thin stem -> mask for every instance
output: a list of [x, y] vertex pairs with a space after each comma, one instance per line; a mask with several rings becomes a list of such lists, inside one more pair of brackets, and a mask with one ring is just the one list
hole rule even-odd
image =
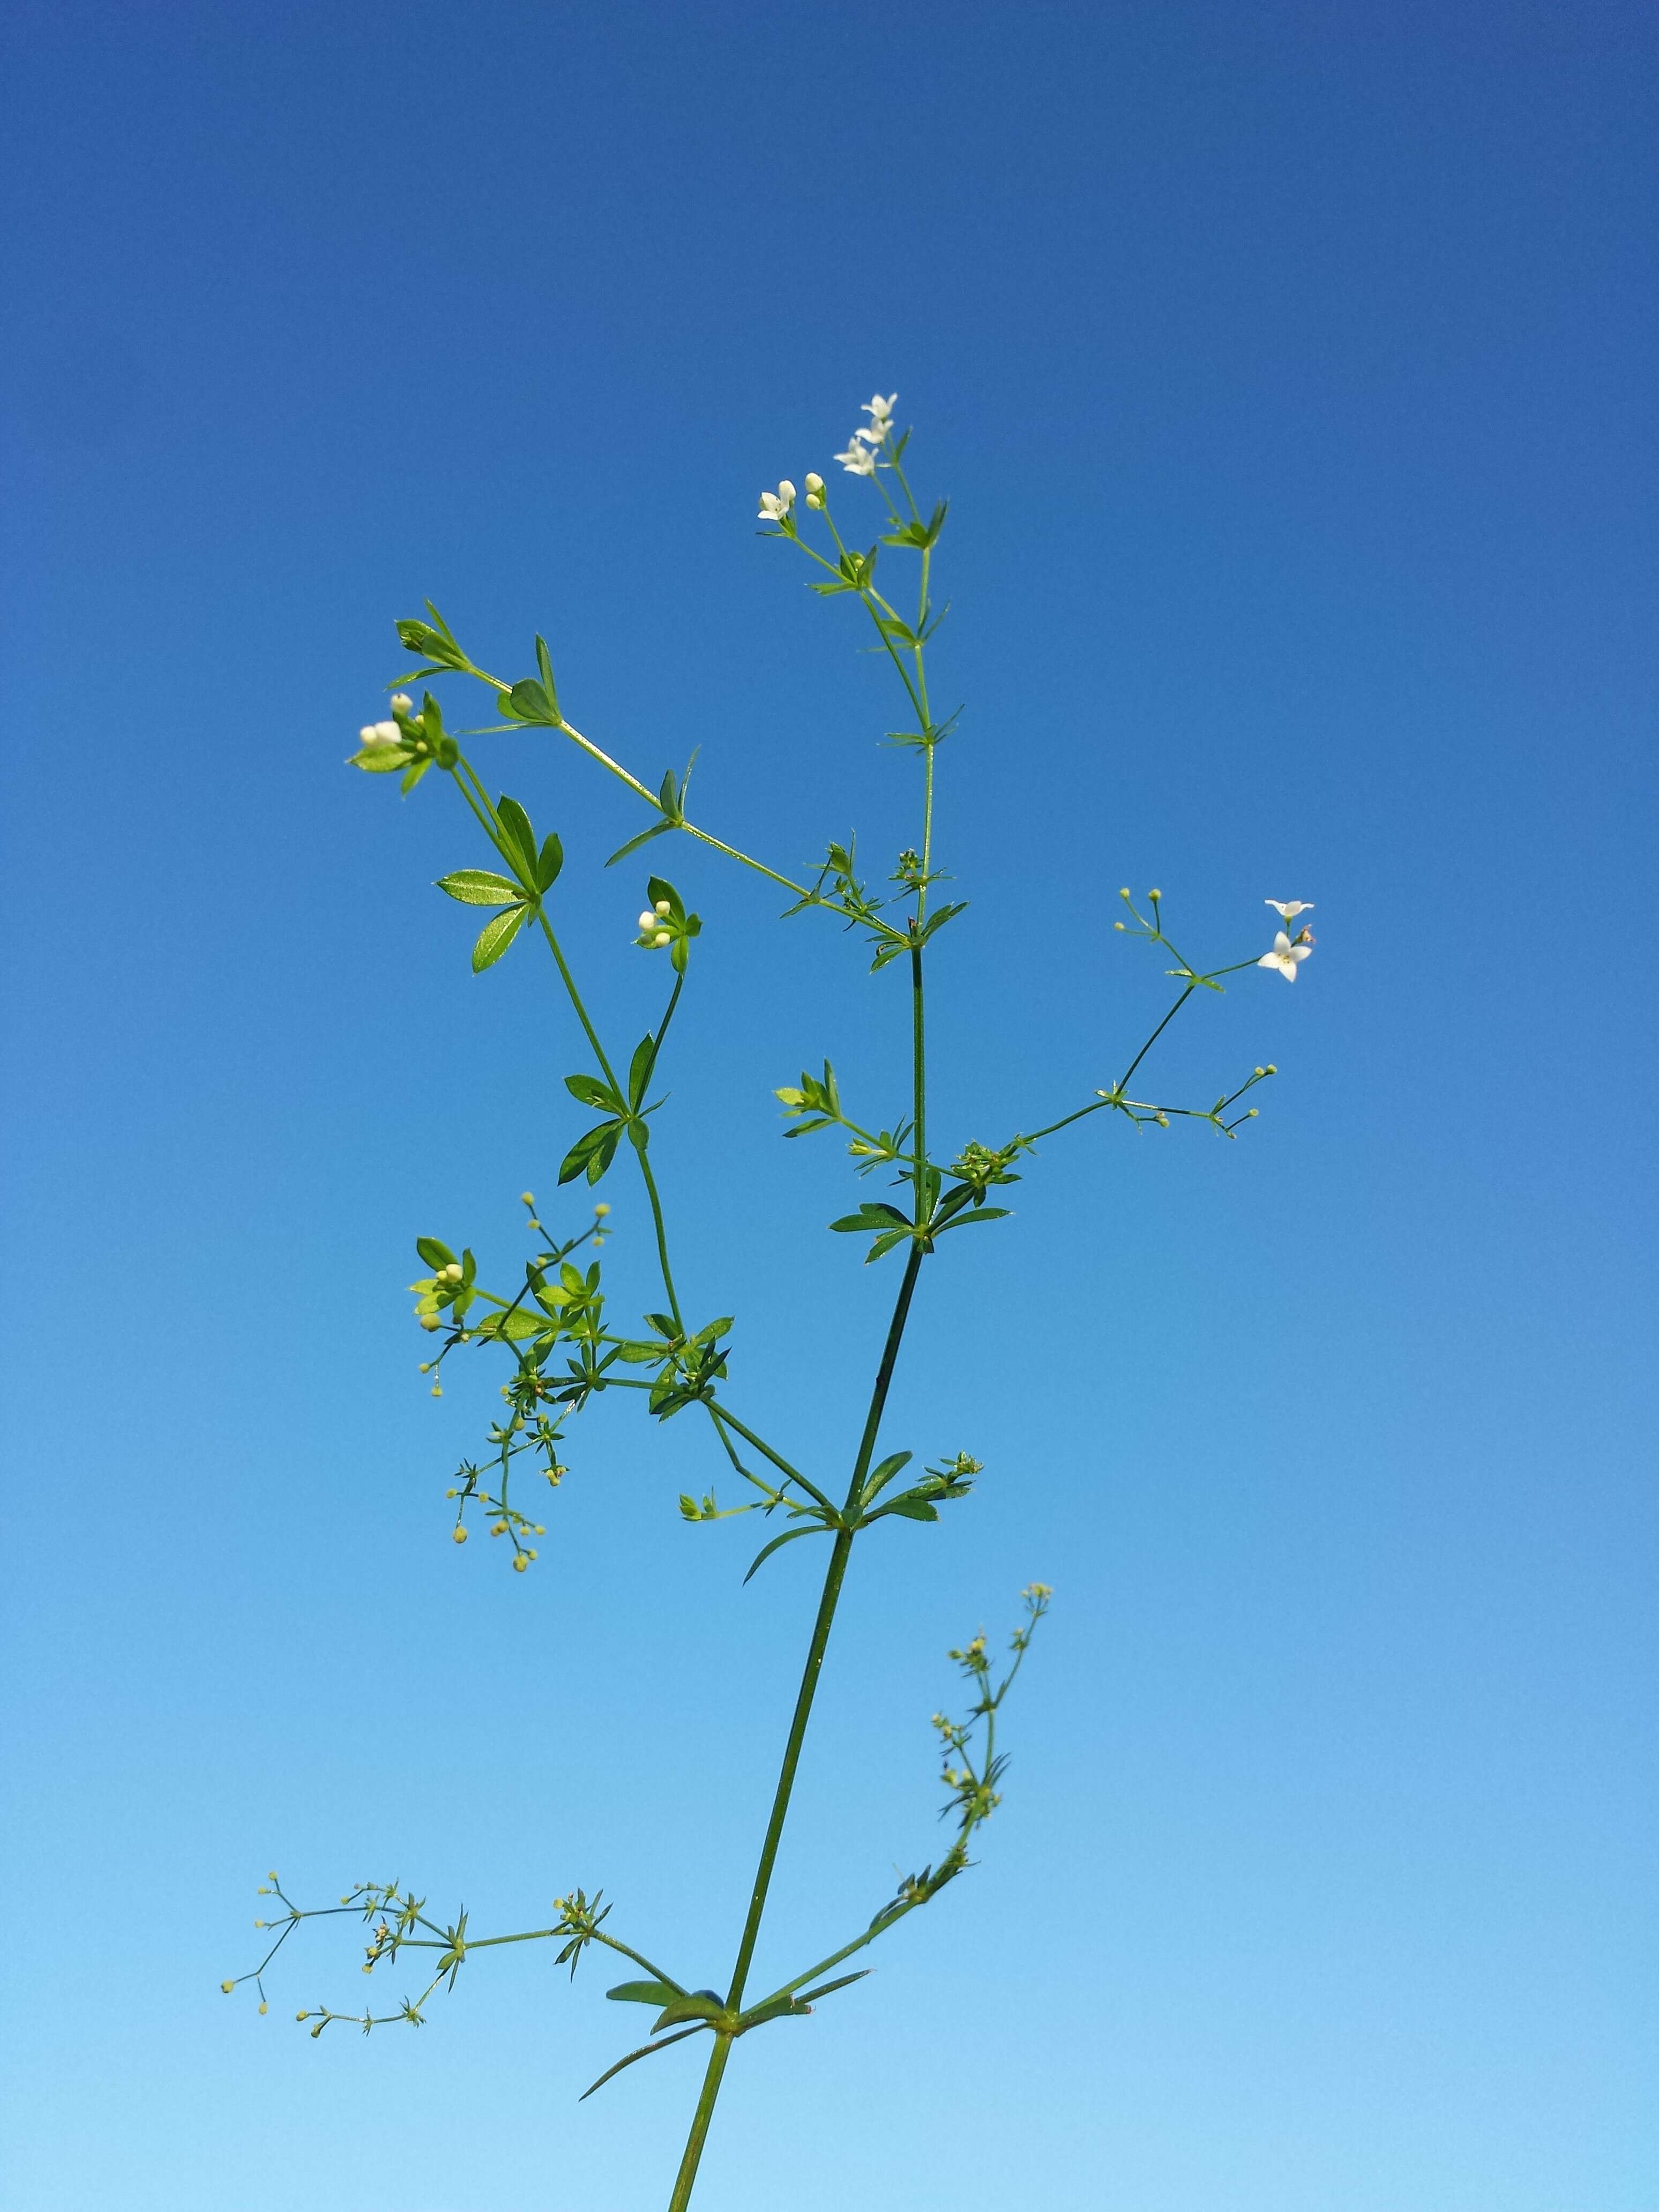
[[721, 2081], [731, 2051], [732, 2039], [726, 2035], [716, 2033], [697, 2105], [669, 2205], [669, 2212], [684, 2212], [689, 2204]]

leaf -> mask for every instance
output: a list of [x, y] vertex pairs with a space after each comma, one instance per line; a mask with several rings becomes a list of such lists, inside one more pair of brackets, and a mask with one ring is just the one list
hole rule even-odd
[[909, 1233], [908, 1230], [902, 1231], [890, 1231], [877, 1237], [866, 1256], [865, 1264], [869, 1265], [878, 1261], [905, 1242]]
[[595, 1109], [615, 1114], [621, 1111], [622, 1103], [606, 1084], [598, 1078], [586, 1073], [574, 1073], [564, 1079], [566, 1090], [579, 1102]]
[[394, 744], [379, 744], [366, 745], [349, 758], [349, 763], [369, 773], [386, 773], [404, 769], [409, 765], [410, 755], [404, 748]]
[[439, 1240], [429, 1237], [416, 1237], [416, 1246], [418, 1256], [435, 1271], [453, 1262], [456, 1256], [449, 1248]]
[[621, 1125], [613, 1125], [606, 1133], [587, 1162], [586, 1178], [591, 1186], [596, 1184], [612, 1163], [617, 1147]]
[[562, 870], [563, 857], [562, 843], [556, 833], [550, 832], [543, 843], [535, 866], [534, 875], [538, 890], [544, 892], [551, 888]]
[[829, 1225], [833, 1231], [844, 1233], [884, 1230], [891, 1224], [908, 1231], [912, 1224], [907, 1217], [894, 1206], [880, 1201], [866, 1201], [856, 1214], [842, 1217]]
[[529, 910], [526, 905], [518, 904], [499, 914], [486, 924], [473, 948], [471, 963], [474, 972], [480, 972], [499, 960], [517, 934]]
[[659, 2008], [688, 1994], [680, 1985], [654, 1979], [627, 1981], [609, 1990], [605, 1993], [609, 2000], [653, 2004]]
[[609, 858], [605, 865], [610, 867], [631, 854], [652, 839], [665, 834], [680, 825], [672, 821], [659, 820], [647, 829], [629, 840]]
[[[605, 1121], [583, 1133], [572, 1146], [561, 1164], [557, 1179], [561, 1186], [589, 1170], [592, 1161], [597, 1158], [609, 1138], [611, 1152], [614, 1153], [617, 1124]], [[609, 1165], [608, 1158], [603, 1164]]]
[[534, 679], [523, 679], [514, 684], [501, 702], [504, 709], [523, 721], [533, 724], [557, 726], [559, 719], [556, 705], [541, 684]]
[[659, 2041], [648, 2043], [629, 2053], [610, 2068], [584, 2093], [578, 2101], [582, 2101], [625, 2068], [704, 2029], [706, 2023], [699, 2022]]
[[744, 1578], [745, 1583], [750, 1579], [765, 1559], [782, 1546], [799, 1537], [830, 1533], [821, 1523], [789, 1530], [771, 1540], [757, 1556]]
[[870, 1504], [880, 1492], [914, 1457], [914, 1454], [907, 1450], [891, 1455], [882, 1462], [872, 1471], [865, 1485], [862, 1495], [864, 1503]]
[[951, 1229], [1009, 1217], [1011, 1208], [988, 1206], [967, 1210], [955, 1216], [940, 1226], [937, 1232], [941, 1234]]
[[866, 1977], [874, 1970], [865, 1968], [800, 1993], [795, 1999], [796, 2002], [804, 2005]]
[[655, 2035], [665, 2027], [678, 2026], [684, 2021], [694, 2020], [712, 2022], [728, 2014], [728, 2008], [716, 1991], [703, 1990], [690, 1993], [684, 1993], [674, 1998], [665, 2007], [653, 2027], [652, 2033]]
[[510, 844], [514, 849], [509, 857], [522, 872], [526, 881], [533, 881], [537, 860], [537, 842], [529, 817], [520, 804], [503, 794], [497, 801], [496, 811]]
[[437, 879], [435, 885], [456, 901], [477, 906], [497, 906], [522, 901], [522, 886], [492, 872], [478, 870], [460, 870]]
[[649, 1078], [655, 1047], [654, 1036], [647, 1034], [636, 1047], [630, 1063], [628, 1082], [629, 1101], [631, 1105], [637, 1109]]
[[[548, 648], [544, 638], [538, 633], [535, 641], [538, 662], [543, 690], [550, 706], [553, 719], [556, 723], [561, 720], [558, 705], [556, 683]], [[942, 518], [943, 508], [939, 512]]]
[[513, 1340], [540, 1335], [545, 1332], [548, 1323], [541, 1315], [526, 1311], [523, 1307], [518, 1307], [481, 1326], [480, 1333]]
[[905, 1494], [884, 1509], [884, 1514], [923, 1522], [938, 1521], [938, 1508], [916, 1493]]
[[653, 875], [648, 878], [647, 896], [653, 908], [660, 902], [667, 902], [672, 919], [677, 921], [684, 921], [685, 910], [679, 894], [666, 880]]

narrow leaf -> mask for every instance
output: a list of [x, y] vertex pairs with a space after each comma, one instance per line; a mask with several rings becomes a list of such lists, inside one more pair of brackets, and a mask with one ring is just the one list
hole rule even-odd
[[543, 843], [536, 863], [535, 878], [538, 889], [544, 892], [550, 889], [556, 879], [562, 867], [563, 855], [562, 843], [556, 833], [550, 833]]
[[461, 870], [436, 879], [436, 887], [460, 902], [480, 906], [497, 906], [522, 901], [522, 886], [496, 873], [481, 870]]
[[678, 825], [670, 821], [659, 820], [647, 829], [629, 840], [609, 858], [605, 866], [613, 866], [635, 851], [653, 838], [666, 833]]
[[789, 1530], [770, 1540], [756, 1557], [744, 1579], [746, 1584], [765, 1559], [782, 1546], [799, 1537], [830, 1533], [821, 1524]]
[[653, 2004], [659, 2008], [664, 2005], [688, 1994], [680, 1985], [657, 1980], [632, 1980], [613, 1987], [605, 1993], [610, 2000]]
[[499, 914], [485, 925], [473, 949], [471, 963], [474, 972], [480, 972], [499, 960], [517, 934], [529, 909], [520, 903]]
[[503, 794], [498, 800], [496, 811], [511, 844], [515, 849], [513, 855], [514, 862], [524, 869], [527, 880], [533, 880], [537, 858], [537, 843], [530, 820], [521, 804]]
[[578, 2101], [583, 2101], [618, 2073], [639, 2060], [651, 2056], [691, 2035], [703, 2031], [707, 2024], [699, 2022], [659, 2041], [649, 2043], [632, 2051], [609, 2069], [584, 2093]]

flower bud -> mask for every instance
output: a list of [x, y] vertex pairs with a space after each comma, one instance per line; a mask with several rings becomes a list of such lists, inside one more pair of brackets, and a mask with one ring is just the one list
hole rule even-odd
[[786, 478], [780, 480], [778, 487], [778, 496], [787, 503], [793, 501], [796, 495], [796, 488], [791, 481]]
[[514, 1570], [521, 1572], [526, 1571], [529, 1563], [529, 1557], [526, 1553], [521, 1553], [515, 1556], [513, 1564]]
[[656, 918], [653, 909], [647, 909], [641, 914], [638, 920], [638, 927], [641, 933], [648, 932], [653, 928]]
[[672, 902], [666, 899], [659, 899], [654, 902], [653, 912], [659, 917], [668, 916], [672, 912]]
[[659, 930], [653, 939], [653, 946], [659, 948], [668, 945], [672, 940], [671, 932]]
[[410, 695], [399, 692], [392, 696], [389, 702], [394, 714], [408, 714], [411, 711], [413, 703]]
[[222, 1992], [228, 1994], [232, 1993], [235, 1984], [230, 1980], [225, 1980], [221, 1983]]
[[611, 1210], [610, 1203], [602, 1201], [597, 1203], [593, 1210], [596, 1217], [602, 1218], [609, 1214]]
[[805, 482], [806, 491], [809, 495], [821, 495], [824, 488], [824, 480], [817, 472], [810, 471], [805, 476]]
[[468, 1537], [468, 1531], [464, 1525], [458, 1524], [453, 1531], [453, 1540], [458, 1544], [465, 1543]]

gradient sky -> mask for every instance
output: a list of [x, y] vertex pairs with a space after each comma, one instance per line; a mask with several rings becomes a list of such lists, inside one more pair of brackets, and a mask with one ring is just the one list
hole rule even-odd
[[[550, 1192], [584, 1064], [527, 943], [482, 980], [469, 972], [467, 918], [429, 888], [479, 863], [452, 792], [408, 800], [341, 766], [399, 664], [392, 618], [430, 593], [485, 663], [524, 673], [547, 633], [568, 712], [653, 780], [700, 746], [700, 817], [787, 867], [854, 827], [877, 864], [915, 835], [914, 763], [878, 746], [895, 702], [844, 605], [802, 591], [803, 571], [752, 533], [758, 489], [825, 466], [876, 387], [915, 425], [919, 487], [951, 496], [940, 695], [967, 703], [941, 759], [941, 852], [972, 905], [940, 943], [933, 1002], [940, 1140], [995, 1139], [1084, 1099], [1118, 1068], [1167, 1002], [1158, 959], [1113, 935], [1119, 884], [1160, 884], [1173, 936], [1200, 959], [1265, 946], [1266, 896], [1316, 902], [1320, 948], [1294, 988], [1255, 972], [1193, 1007], [1151, 1066], [1162, 1096], [1278, 1063], [1260, 1118], [1237, 1143], [1091, 1124], [1042, 1148], [1013, 1218], [932, 1262], [888, 1431], [921, 1455], [967, 1449], [987, 1464], [973, 1501], [855, 1556], [759, 1970], [780, 1979], [860, 1925], [939, 1844], [929, 1716], [952, 1686], [945, 1647], [1015, 1615], [1035, 1575], [1058, 1596], [1008, 1715], [1006, 1796], [978, 1868], [878, 1954], [877, 1976], [737, 2053], [705, 2166], [708, 2212], [1655, 2212], [1653, 779], [1654, 95], [1659, 35], [1625, 4], [13, 5], [4, 34], [8, 1324], [5, 2155], [19, 2212], [648, 2212], [666, 2200], [699, 2045], [577, 2095], [643, 2017], [554, 1973], [550, 1946], [475, 1961], [420, 2033], [302, 2033], [301, 2004], [360, 1998], [350, 1935], [307, 1929], [271, 1978], [271, 2017], [218, 1980], [252, 1964], [264, 1869], [304, 1900], [371, 1874], [412, 1882], [475, 1929], [532, 1925], [576, 1881], [617, 1900], [615, 1927], [697, 1982], [724, 1978], [747, 1890], [820, 1565], [794, 1546], [745, 1589], [753, 1521], [689, 1528], [673, 1503], [715, 1474], [691, 1420], [598, 1406], [577, 1427], [541, 1561], [520, 1577], [487, 1542], [459, 1551], [441, 1497], [489, 1414], [483, 1362], [426, 1396], [404, 1291], [420, 1231], [471, 1243], [509, 1274], [522, 1248], [518, 1192]], [[849, 1455], [892, 1281], [821, 1232], [858, 1191], [831, 1141], [783, 1145], [770, 1090], [825, 1054], [884, 1119], [899, 1109], [904, 1032], [898, 975], [681, 840], [652, 848], [706, 917], [657, 1156], [690, 1304], [738, 1316], [732, 1401], [817, 1465]], [[628, 942], [644, 867], [599, 864], [640, 823], [625, 794], [549, 739], [484, 740], [489, 770], [569, 854], [561, 921], [624, 1049], [657, 1004], [660, 975]], [[619, 1170], [607, 1260], [623, 1316], [652, 1304], [642, 1209]]]

